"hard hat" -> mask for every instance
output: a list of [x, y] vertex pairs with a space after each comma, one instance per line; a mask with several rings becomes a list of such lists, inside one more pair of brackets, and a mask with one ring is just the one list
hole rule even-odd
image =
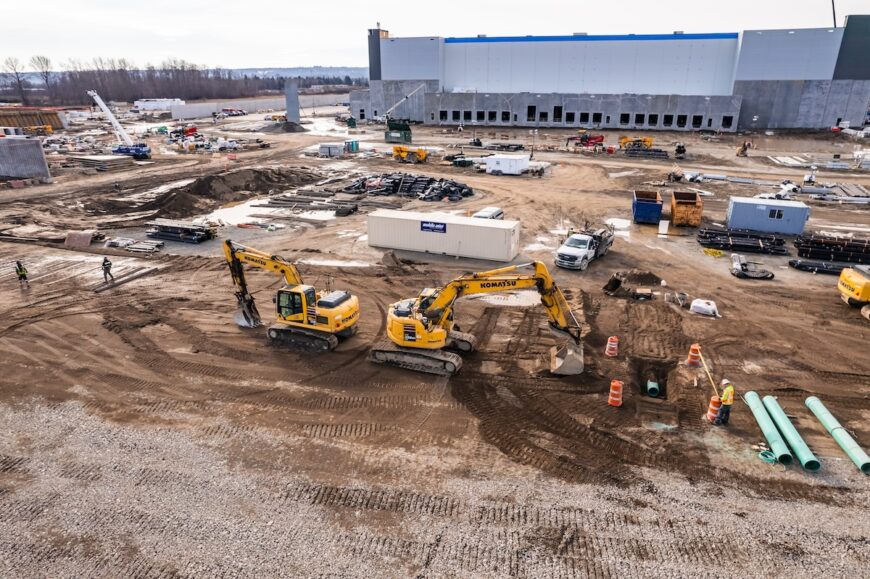
[[720, 383], [720, 386], [724, 387], [725, 386], [732, 383], [731, 382], [731, 381], [727, 379], [723, 379]]

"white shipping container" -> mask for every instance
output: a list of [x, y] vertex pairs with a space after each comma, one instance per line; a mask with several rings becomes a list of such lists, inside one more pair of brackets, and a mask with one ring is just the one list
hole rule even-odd
[[528, 170], [530, 161], [529, 155], [493, 155], [485, 158], [486, 168], [486, 173], [491, 174], [520, 175]]
[[479, 219], [444, 213], [428, 213], [380, 209], [368, 215], [368, 244], [373, 247], [405, 250], [505, 262], [513, 260], [519, 252], [520, 225], [519, 221]]

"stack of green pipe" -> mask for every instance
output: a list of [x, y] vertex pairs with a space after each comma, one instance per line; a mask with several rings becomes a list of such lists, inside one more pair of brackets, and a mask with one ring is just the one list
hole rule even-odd
[[769, 447], [774, 454], [778, 462], [787, 465], [793, 463], [793, 458], [779, 432], [764, 407], [757, 394], [753, 391], [749, 391], [743, 397], [753, 414], [766, 440]]
[[870, 458], [867, 454], [850, 435], [817, 397], [813, 396], [806, 399], [805, 404], [815, 415], [850, 459], [854, 462], [863, 473], [870, 474]]
[[816, 471], [820, 469], [820, 462], [813, 454], [791, 422], [787, 417], [775, 398], [769, 395], [764, 397], [763, 402], [764, 406], [775, 424], [793, 451], [804, 469], [811, 471]]

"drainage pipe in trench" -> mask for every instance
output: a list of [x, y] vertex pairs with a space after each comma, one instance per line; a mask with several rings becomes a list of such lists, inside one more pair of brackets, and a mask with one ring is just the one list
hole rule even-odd
[[856, 465], [864, 474], [870, 474], [870, 457], [859, 445], [846, 430], [817, 397], [813, 396], [807, 398], [805, 403], [834, 439], [845, 453]]
[[742, 397], [752, 412], [754, 417], [766, 440], [769, 447], [775, 456], [777, 461], [785, 465], [793, 464], [793, 457], [767, 411], [759, 398], [758, 394], [753, 391], [749, 391]]
[[804, 469], [811, 471], [816, 471], [820, 469], [820, 463], [810, 450], [798, 432], [773, 396], [768, 395], [763, 398], [763, 403], [773, 421], [789, 445]]

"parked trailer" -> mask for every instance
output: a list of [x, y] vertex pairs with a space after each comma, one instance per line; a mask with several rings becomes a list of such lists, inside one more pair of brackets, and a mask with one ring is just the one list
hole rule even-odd
[[700, 226], [703, 212], [703, 202], [701, 196], [695, 192], [674, 191], [672, 196], [671, 209], [671, 223], [675, 226], [687, 226], [696, 227]]
[[520, 175], [529, 170], [530, 160], [529, 155], [518, 155], [496, 154], [484, 158], [486, 169], [486, 173], [497, 175]]
[[658, 191], [653, 191], [635, 190], [632, 206], [633, 218], [635, 223], [658, 224], [661, 219], [663, 204], [662, 197]]
[[519, 221], [472, 218], [445, 213], [429, 213], [381, 209], [368, 214], [368, 244], [373, 247], [404, 250], [505, 262], [513, 260], [519, 252], [520, 225]]
[[[736, 197], [731, 197], [726, 215], [728, 228], [742, 229], [784, 235], [800, 235], [803, 231], [810, 214], [810, 208], [804, 203], [797, 201]], [[808, 255], [800, 257], [817, 257]]]

